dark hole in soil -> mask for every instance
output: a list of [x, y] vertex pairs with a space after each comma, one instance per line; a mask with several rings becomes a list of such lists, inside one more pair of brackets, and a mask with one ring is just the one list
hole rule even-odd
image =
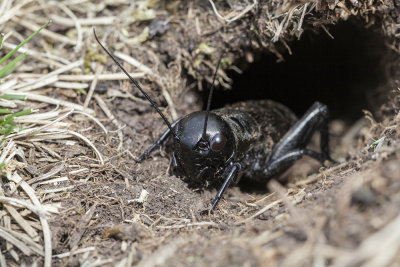
[[226, 91], [216, 90], [212, 102], [212, 108], [221, 107], [228, 103], [253, 99], [271, 99], [282, 103], [291, 108], [299, 116], [307, 110], [315, 100], [328, 105], [331, 111], [331, 119], [339, 118], [349, 123], [353, 122], [362, 116], [362, 109], [372, 110], [382, 103], [377, 101], [377, 88], [385, 82], [385, 71], [384, 64], [388, 54], [388, 50], [384, 43], [384, 39], [377, 30], [365, 29], [360, 21], [354, 21], [331, 26], [329, 30], [334, 37], [333, 41], [323, 30], [318, 34], [310, 32], [305, 32], [299, 41], [295, 41], [289, 44], [294, 55], [284, 54], [285, 62], [277, 63], [275, 56], [268, 54], [255, 56], [255, 61], [251, 64], [244, 61], [234, 63], [245, 72], [241, 75], [234, 72], [228, 73], [233, 80], [233, 90]]
[[[388, 95], [388, 91], [380, 91], [386, 83], [387, 71], [385, 64], [391, 64], [393, 57], [389, 57], [391, 51], [385, 46], [384, 39], [377, 29], [366, 29], [361, 21], [353, 21], [331, 26], [329, 30], [334, 37], [333, 41], [323, 30], [318, 34], [310, 32], [305, 32], [300, 40], [289, 43], [293, 56], [286, 52], [284, 62], [277, 63], [275, 55], [265, 54], [255, 55], [253, 64], [243, 60], [234, 64], [245, 71], [240, 75], [235, 72], [228, 73], [229, 77], [233, 79], [233, 89], [228, 91], [216, 90], [212, 102], [212, 108], [218, 108], [230, 103], [253, 99], [270, 99], [280, 102], [289, 107], [300, 117], [315, 101], [320, 101], [330, 107], [331, 119], [339, 119], [349, 124], [354, 122], [363, 116], [362, 109], [376, 111]], [[256, 185], [247, 179], [242, 179], [239, 185], [243, 192], [256, 192], [265, 190], [265, 184]], [[204, 99], [207, 99], [208, 92], [204, 92]]]

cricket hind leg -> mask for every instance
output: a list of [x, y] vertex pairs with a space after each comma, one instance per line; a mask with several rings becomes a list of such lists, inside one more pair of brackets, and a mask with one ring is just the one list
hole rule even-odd
[[[265, 168], [263, 172], [266, 176], [270, 177], [283, 172], [290, 167], [293, 163], [304, 155], [309, 156], [323, 163], [326, 159], [332, 161], [329, 149], [329, 136], [327, 120], [329, 112], [327, 106], [319, 102], [315, 102], [299, 120], [299, 121], [295, 123], [283, 137], [273, 150]], [[321, 152], [316, 152], [312, 150], [306, 149], [306, 147], [315, 131], [320, 131], [320, 148]]]

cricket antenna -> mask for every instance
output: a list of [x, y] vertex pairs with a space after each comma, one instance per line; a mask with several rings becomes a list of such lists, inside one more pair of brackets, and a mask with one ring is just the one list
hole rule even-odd
[[103, 45], [99, 40], [96, 34], [95, 29], [94, 27], [93, 29], [94, 35], [96, 40], [102, 48], [112, 59], [121, 70], [127, 75], [130, 80], [139, 90], [151, 104], [160, 115], [167, 125], [171, 132], [174, 136], [177, 140], [178, 139], [177, 135], [175, 133], [172, 128], [171, 124], [159, 108], [158, 106], [150, 97], [141, 87], [138, 83], [125, 69], [116, 59]]
[[207, 102], [206, 113], [203, 130], [202, 139], [205, 140], [208, 120], [210, 109], [212, 97], [214, 89], [214, 84], [216, 79], [217, 73], [219, 69], [221, 62], [223, 54], [222, 52], [219, 58], [215, 73], [214, 74], [212, 83], [209, 94]]

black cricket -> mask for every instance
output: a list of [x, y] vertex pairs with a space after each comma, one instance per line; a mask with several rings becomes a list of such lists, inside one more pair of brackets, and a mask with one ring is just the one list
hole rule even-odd
[[[332, 161], [329, 154], [328, 111], [327, 106], [318, 102], [314, 103], [301, 118], [297, 119], [293, 112], [282, 104], [269, 100], [245, 101], [210, 111], [211, 100], [214, 87], [214, 80], [210, 91], [206, 111], [196, 111], [170, 123], [155, 103], [142, 89], [136, 80], [132, 78], [120, 64], [100, 42], [94, 32], [96, 40], [105, 51], [129, 78], [132, 83], [139, 89], [164, 120], [168, 128], [149, 149], [140, 156], [137, 162], [143, 161], [156, 148], [161, 145], [172, 135], [173, 139], [172, 167], [179, 176], [185, 177], [189, 183], [203, 186], [207, 183], [218, 184], [220, 187], [211, 207], [210, 212], [214, 210], [221, 197], [231, 183], [236, 183], [243, 177], [259, 182], [267, 182], [271, 177], [281, 174], [291, 166], [304, 155], [310, 156], [323, 164], [326, 160]], [[315, 131], [320, 131], [320, 153], [306, 148]], [[220, 63], [218, 63], [214, 78], [215, 79]]]

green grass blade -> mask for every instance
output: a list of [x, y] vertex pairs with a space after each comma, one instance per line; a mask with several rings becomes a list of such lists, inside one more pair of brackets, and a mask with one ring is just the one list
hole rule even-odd
[[10, 110], [6, 109], [0, 109], [0, 114], [7, 114], [11, 113]]
[[15, 118], [10, 115], [4, 118], [0, 121], [0, 126], [4, 126], [8, 124], [10, 124], [10, 122]]
[[31, 35], [22, 42], [15, 48], [7, 54], [7, 55], [0, 59], [0, 64], [4, 63], [7, 59], [11, 57], [17, 50], [28, 42], [44, 28], [47, 27], [50, 22], [47, 23], [41, 27]]
[[4, 35], [2, 32], [0, 35], [0, 50], [2, 48], [2, 44], [4, 39]]
[[2, 129], [0, 130], [3, 135], [0, 141], [0, 145], [1, 145], [9, 134], [14, 131], [15, 126], [13, 125], [9, 125], [6, 129]]
[[32, 113], [31, 109], [26, 109], [28, 110], [25, 110], [15, 113], [9, 116], [15, 117], [18, 117], [31, 114]]
[[12, 122], [15, 117], [18, 117], [26, 115], [31, 114], [31, 109], [27, 109], [7, 116], [0, 121], [0, 126], [3, 126], [7, 124], [11, 124], [9, 123]]
[[7, 94], [2, 94], [4, 95], [0, 95], [1, 100], [2, 99], [11, 100], [24, 100], [22, 101], [26, 100], [26, 96], [25, 95], [21, 95]]
[[[17, 126], [15, 124], [13, 121], [15, 117], [18, 117], [30, 114], [32, 113], [31, 109], [26, 109], [28, 110], [23, 110], [19, 112], [12, 114], [2, 118], [0, 122], [0, 126], [3, 128], [0, 128], [0, 135], [2, 135], [0, 142], [0, 146], [2, 144], [9, 134], [13, 132]], [[3, 111], [9, 111], [5, 109], [0, 109], [0, 113]], [[0, 165], [1, 167], [1, 163]]]
[[15, 126], [10, 124], [9, 124], [7, 128], [3, 129], [0, 129], [0, 133], [6, 135], [2, 137], [4, 138], [14, 130]]
[[17, 63], [25, 58], [26, 54], [26, 53], [20, 55], [7, 64], [5, 67], [0, 70], [0, 79], [6, 76], [12, 72], [15, 68]]
[[0, 129], [0, 134], [8, 134], [12, 132], [15, 126], [11, 125], [9, 127], [4, 129]]

